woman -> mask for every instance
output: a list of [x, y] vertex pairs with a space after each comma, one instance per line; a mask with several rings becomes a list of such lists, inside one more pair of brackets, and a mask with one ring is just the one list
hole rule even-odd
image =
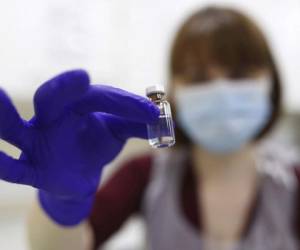
[[[242, 14], [229, 8], [210, 7], [199, 11], [187, 19], [177, 34], [171, 53], [170, 72], [170, 96], [177, 123], [176, 132], [177, 145], [168, 151], [160, 151], [133, 159], [125, 164], [97, 193], [92, 212], [85, 222], [70, 229], [66, 229], [53, 223], [37, 205], [30, 221], [30, 241], [33, 249], [84, 249], [85, 244], [90, 245], [89, 249], [97, 249], [118, 229], [129, 216], [135, 213], [141, 213], [146, 223], [149, 244], [151, 249], [159, 250], [206, 249], [253, 249], [257, 250], [276, 249], [299, 249], [298, 230], [294, 223], [298, 218], [297, 204], [297, 186], [287, 186], [277, 178], [258, 170], [267, 164], [266, 160], [257, 153], [258, 143], [267, 136], [278, 120], [281, 106], [281, 83], [269, 48], [261, 31], [252, 21]], [[292, 179], [296, 176], [293, 168], [282, 166], [288, 176]]]

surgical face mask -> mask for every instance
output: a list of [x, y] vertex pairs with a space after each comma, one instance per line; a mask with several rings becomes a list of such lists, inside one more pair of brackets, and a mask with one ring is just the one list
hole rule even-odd
[[257, 79], [244, 79], [238, 80], [220, 79], [205, 83], [179, 88], [175, 92], [175, 101], [177, 113], [177, 120], [179, 124], [193, 142], [211, 152], [222, 154], [226, 154], [234, 152], [252, 140], [261, 130], [265, 126], [269, 119], [271, 114], [270, 91], [271, 81], [269, 77], [265, 76]]

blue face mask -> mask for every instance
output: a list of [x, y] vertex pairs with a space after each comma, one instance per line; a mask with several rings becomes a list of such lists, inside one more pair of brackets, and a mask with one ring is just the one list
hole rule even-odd
[[266, 124], [269, 119], [271, 114], [270, 91], [271, 82], [269, 77], [263, 77], [258, 79], [244, 79], [238, 80], [220, 79], [209, 82], [186, 87], [178, 88], [175, 93], [175, 101], [177, 113], [177, 119], [179, 124], [193, 142], [211, 152], [223, 154], [227, 154], [236, 151], [249, 142], [257, 135]]

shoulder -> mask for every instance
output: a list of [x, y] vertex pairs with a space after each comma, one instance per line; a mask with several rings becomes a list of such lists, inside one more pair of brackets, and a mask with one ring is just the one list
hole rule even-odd
[[100, 189], [100, 190], [105, 191], [103, 190], [115, 188], [119, 190], [124, 188], [124, 187], [133, 189], [138, 187], [139, 190], [148, 184], [149, 178], [151, 174], [153, 157], [152, 153], [147, 153], [132, 157], [121, 162], [118, 167], [106, 180]]
[[186, 157], [186, 152], [182, 150], [176, 150], [166, 149], [161, 151], [152, 151], [148, 153], [131, 158], [128, 160], [124, 161], [122, 165], [120, 165], [119, 171], [124, 172], [131, 172], [135, 175], [140, 175], [140, 177], [146, 177], [148, 178], [158, 176], [165, 175], [169, 176], [170, 173], [174, 172], [174, 165], [181, 165], [178, 163], [182, 163]]
[[153, 164], [153, 159], [154, 157], [152, 153], [147, 153], [145, 154], [139, 155], [132, 158], [128, 159], [121, 164], [120, 167], [119, 172], [132, 172], [138, 175], [148, 175], [150, 172]]
[[150, 153], [144, 153], [144, 154], [133, 157], [125, 161], [124, 163], [125, 167], [126, 165], [130, 165], [146, 166], [151, 165], [152, 160], [153, 158], [153, 154], [149, 152]]
[[260, 144], [256, 152], [256, 161], [259, 172], [260, 171], [271, 180], [275, 183], [283, 187], [288, 188], [289, 191], [295, 190], [300, 183], [300, 159], [298, 150], [292, 145], [287, 144], [283, 143], [274, 142], [273, 140], [270, 140]]

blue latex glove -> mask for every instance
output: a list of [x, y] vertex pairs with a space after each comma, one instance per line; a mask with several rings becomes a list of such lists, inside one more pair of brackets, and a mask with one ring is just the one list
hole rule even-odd
[[10, 182], [33, 186], [39, 189], [39, 200], [46, 213], [56, 222], [63, 225], [76, 225], [89, 214], [102, 172], [103, 166], [115, 158], [122, 148], [128, 138], [133, 137], [147, 138], [146, 124], [155, 121], [159, 115], [159, 110], [146, 98], [129, 93], [120, 89], [102, 85], [90, 85], [89, 78], [86, 72], [82, 70], [74, 70], [60, 75], [44, 83], [35, 93], [34, 100], [35, 116], [29, 121], [22, 120], [10, 100], [4, 92], [0, 89], [0, 137], [6, 141], [16, 146], [22, 150], [21, 159], [16, 160], [0, 151], [0, 179]]

